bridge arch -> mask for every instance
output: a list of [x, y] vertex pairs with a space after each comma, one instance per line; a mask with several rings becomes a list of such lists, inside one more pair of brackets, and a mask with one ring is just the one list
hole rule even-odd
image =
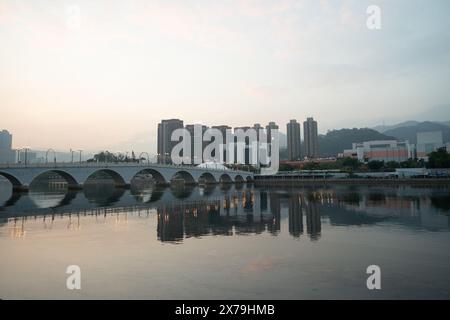
[[100, 169], [93, 172], [93, 173], [89, 175], [85, 182], [85, 183], [92, 179], [97, 175], [105, 174], [109, 176], [113, 180], [115, 185], [118, 186], [125, 186], [126, 184], [125, 180], [122, 176], [121, 174], [114, 170], [110, 169]]
[[228, 174], [225, 173], [220, 176], [219, 181], [221, 183], [231, 183], [233, 182], [231, 178]]
[[141, 170], [134, 175], [131, 180], [133, 180], [137, 175], [142, 174], [150, 174], [157, 185], [158, 184], [167, 184], [167, 182], [163, 175], [158, 171], [154, 169], [147, 168], [142, 170]]
[[249, 183], [253, 181], [253, 180], [252, 176], [247, 176], [246, 179], [247, 183]]
[[212, 184], [217, 182], [215, 178], [212, 174], [208, 172], [204, 172], [203, 175], [202, 173], [198, 179], [198, 181], [199, 183]]
[[14, 187], [19, 187], [24, 185], [19, 181], [19, 179], [18, 178], [11, 174], [5, 172], [1, 172], [0, 170], [0, 175], [7, 179], [13, 186]]
[[72, 186], [76, 186], [79, 184], [78, 183], [74, 177], [70, 174], [62, 170], [51, 169], [53, 170], [48, 170], [40, 173], [31, 180], [30, 185], [31, 186], [36, 180], [45, 175], [51, 173], [55, 173], [62, 177], [67, 183], [69, 187]]
[[243, 183], [244, 181], [243, 177], [240, 175], [236, 175], [234, 179], [236, 183]]
[[195, 184], [196, 182], [194, 178], [189, 172], [185, 171], [177, 171], [172, 177], [170, 180], [171, 182], [176, 179], [183, 179], [186, 184]]
[[114, 185], [106, 185], [88, 184], [83, 188], [83, 192], [85, 197], [89, 202], [98, 206], [107, 206], [118, 202], [125, 192], [125, 188], [118, 188]]

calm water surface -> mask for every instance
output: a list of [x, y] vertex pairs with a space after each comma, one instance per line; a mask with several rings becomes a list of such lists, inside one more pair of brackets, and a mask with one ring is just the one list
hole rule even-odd
[[[264, 189], [245, 186], [174, 189], [147, 188], [124, 190], [108, 185], [94, 185], [76, 193], [39, 186], [24, 194], [13, 194], [9, 184], [0, 180], [0, 298], [77, 299], [111, 298], [119, 299], [272, 299], [431, 298], [450, 299], [450, 189], [440, 188], [339, 186], [293, 189]], [[370, 292], [366, 286], [366, 267], [373, 264], [380, 265], [382, 274], [382, 290]], [[66, 290], [66, 267], [75, 264], [82, 268], [82, 290]]]

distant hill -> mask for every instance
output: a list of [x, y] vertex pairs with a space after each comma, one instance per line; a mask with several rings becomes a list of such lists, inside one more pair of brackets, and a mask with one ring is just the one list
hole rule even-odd
[[[407, 121], [392, 125], [379, 125], [372, 128], [373, 129], [381, 133], [385, 133], [385, 132], [399, 128], [408, 127], [413, 127], [421, 124], [422, 122], [411, 120], [412, 121]], [[450, 121], [446, 121], [442, 122], [438, 121], [426, 121], [432, 123], [441, 124], [450, 127]]]
[[397, 128], [404, 127], [414, 126], [420, 123], [417, 121], [408, 121], [400, 123], [393, 125], [379, 125], [375, 127], [371, 128], [381, 133], [383, 133], [389, 130], [392, 130]]
[[379, 132], [375, 130], [367, 128], [355, 128], [351, 129], [346, 129], [334, 130], [330, 131], [325, 135], [319, 135], [319, 152], [321, 157], [334, 157], [338, 155], [338, 153], [342, 153], [344, 149], [352, 149], [352, 143], [377, 140], [396, 140], [393, 136], [386, 135]]
[[450, 127], [443, 123], [432, 122], [426, 121], [428, 122], [422, 122], [412, 126], [403, 127], [399, 127], [394, 129], [385, 131], [384, 134], [395, 137], [400, 140], [407, 140], [411, 143], [417, 143], [417, 133], [421, 132], [436, 131], [442, 131], [443, 135], [444, 142], [450, 142]]

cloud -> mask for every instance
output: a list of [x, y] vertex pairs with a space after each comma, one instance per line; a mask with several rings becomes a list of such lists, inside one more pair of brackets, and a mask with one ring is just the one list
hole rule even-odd
[[244, 94], [252, 98], [259, 100], [263, 100], [280, 98], [281, 95], [286, 94], [287, 89], [285, 88], [278, 87], [269, 85], [261, 85], [259, 86], [254, 86], [246, 87], [244, 90]]
[[233, 51], [238, 50], [245, 42], [242, 36], [242, 32], [238, 31], [227, 22], [227, 18], [233, 15], [229, 7], [227, 8], [216, 5], [207, 5], [204, 7], [198, 7], [189, 5], [182, 3], [153, 2], [141, 4], [138, 12], [130, 13], [127, 19], [130, 23], [137, 25], [142, 31], [141, 33], [144, 37], [153, 36], [157, 38], [161, 35], [175, 41], [180, 41], [193, 44], [203, 48], [228, 50]]

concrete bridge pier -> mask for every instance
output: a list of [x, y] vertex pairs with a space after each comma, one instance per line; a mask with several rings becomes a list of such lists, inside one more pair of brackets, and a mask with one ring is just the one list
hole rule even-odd
[[73, 184], [68, 184], [68, 190], [81, 190], [83, 189], [83, 185], [82, 184], [78, 184], [77, 183]]
[[129, 189], [131, 188], [131, 183], [115, 183], [115, 186], [116, 188]]
[[27, 185], [13, 185], [12, 188], [14, 192], [23, 193], [25, 193], [29, 191], [29, 186]]

